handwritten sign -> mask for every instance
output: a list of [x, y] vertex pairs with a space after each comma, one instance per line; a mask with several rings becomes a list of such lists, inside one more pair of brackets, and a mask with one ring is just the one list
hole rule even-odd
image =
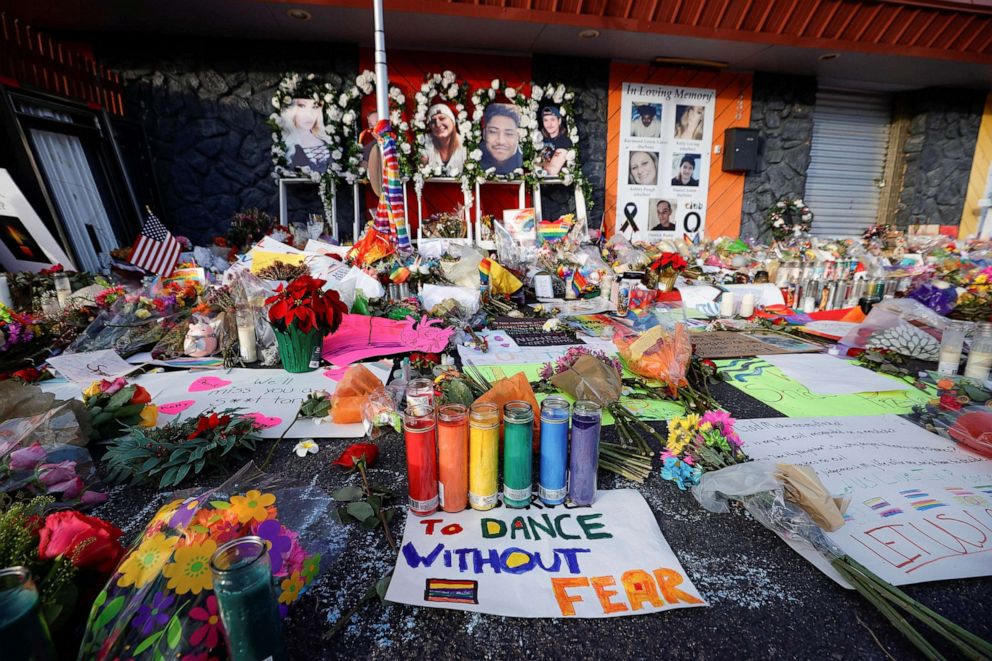
[[[302, 402], [311, 391], [320, 389], [333, 392], [339, 382], [324, 370], [295, 374], [279, 369], [232, 369], [215, 371], [208, 375], [202, 371], [146, 374], [135, 380], [148, 390], [159, 407], [158, 426], [197, 415], [209, 409], [238, 408], [245, 414], [254, 417], [260, 428], [259, 434], [264, 438], [278, 438], [287, 428], [286, 438], [324, 437], [337, 438], [358, 438], [365, 435], [363, 424], [337, 424], [306, 419], [293, 421]], [[371, 363], [366, 366], [384, 383], [389, 373], [389, 363]]]
[[473, 611], [514, 617], [597, 618], [636, 615], [706, 605], [670, 548], [645, 500], [636, 490], [599, 491], [593, 506], [577, 508], [532, 506], [524, 509], [497, 508], [486, 512], [468, 510], [457, 513], [440, 512], [426, 517], [409, 516], [396, 566], [385, 598], [389, 601], [429, 607]]
[[[932, 397], [926, 392], [915, 389], [877, 392], [866, 392], [844, 395], [817, 395], [797, 381], [790, 378], [761, 358], [747, 358], [715, 361], [722, 375], [728, 383], [789, 417], [873, 415], [909, 413], [915, 405], [924, 403]], [[894, 377], [887, 377], [893, 381], [894, 387], [898, 387], [901, 382]]]
[[339, 329], [325, 338], [323, 346], [323, 358], [336, 365], [346, 366], [367, 358], [417, 351], [432, 353], [443, 352], [454, 329], [440, 325], [440, 320], [423, 318], [417, 323], [411, 318], [401, 321], [378, 317], [350, 314], [345, 316]]
[[811, 352], [818, 352], [823, 348], [818, 345], [787, 336], [768, 334], [756, 335], [730, 331], [710, 331], [691, 334], [694, 353], [701, 358], [733, 358], [751, 356]]
[[900, 585], [937, 580], [992, 575], [992, 460], [974, 454], [897, 416], [886, 416], [793, 419], [789, 418], [742, 420], [734, 427], [744, 441], [745, 451], [754, 459], [766, 459], [812, 466], [831, 493], [848, 495], [851, 499], [844, 526], [827, 536], [845, 552], [889, 582]]
[[95, 381], [109, 380], [129, 374], [139, 369], [141, 365], [133, 365], [124, 360], [113, 350], [100, 350], [100, 351], [66, 354], [49, 358], [47, 363], [70, 381], [83, 386], [88, 386]]

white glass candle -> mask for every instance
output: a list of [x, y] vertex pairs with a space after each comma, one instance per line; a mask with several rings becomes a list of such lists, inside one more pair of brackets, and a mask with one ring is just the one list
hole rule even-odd
[[943, 375], [957, 375], [961, 358], [964, 339], [967, 327], [967, 322], [961, 321], [951, 321], [943, 333], [940, 347], [937, 372]]
[[986, 380], [992, 367], [992, 324], [980, 323], [977, 327], [964, 373], [964, 377], [980, 380]]
[[721, 317], [732, 317], [734, 312], [734, 306], [735, 302], [733, 293], [729, 292], [724, 292], [721, 298], [720, 309], [720, 313]]
[[739, 314], [742, 317], [748, 318], [754, 314], [755, 298], [753, 294], [749, 292], [744, 294], [742, 297]]
[[7, 276], [3, 273], [0, 277], [0, 304], [1, 304], [9, 308], [13, 308], [13, 304], [8, 282]]
[[72, 291], [70, 282], [68, 276], [63, 273], [54, 274], [54, 283], [56, 295], [60, 306], [65, 309], [68, 306]]

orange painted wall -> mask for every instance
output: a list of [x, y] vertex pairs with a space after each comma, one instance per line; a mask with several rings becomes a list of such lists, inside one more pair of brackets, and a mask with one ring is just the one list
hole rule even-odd
[[[608, 138], [606, 172], [606, 190], [603, 228], [608, 235], [612, 234], [615, 223], [620, 135], [622, 86], [624, 82], [713, 89], [717, 90], [713, 134], [713, 146], [722, 145], [724, 132], [727, 128], [749, 127], [753, 78], [751, 74], [668, 68], [648, 65], [616, 62], [611, 63], [608, 104]], [[707, 238], [739, 235], [745, 177], [743, 173], [729, 173], [722, 170], [722, 154], [716, 154], [710, 149], [710, 171], [705, 232]]]

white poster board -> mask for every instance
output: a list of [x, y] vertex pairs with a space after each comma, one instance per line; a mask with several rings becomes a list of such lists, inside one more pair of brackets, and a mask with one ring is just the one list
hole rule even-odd
[[576, 508], [531, 506], [524, 509], [497, 508], [486, 512], [468, 510], [457, 513], [440, 512], [424, 517], [408, 515], [401, 548], [385, 599], [420, 606], [480, 612], [515, 617], [567, 617], [600, 618], [653, 613], [672, 609], [706, 605], [659, 530], [656, 519], [642, 496], [634, 489], [599, 491], [593, 506]]
[[[205, 370], [144, 374], [133, 381], [147, 388], [159, 410], [158, 427], [182, 417], [187, 418], [210, 409], [240, 408], [243, 413], [254, 416], [261, 428], [260, 436], [264, 438], [277, 438], [292, 424], [292, 428], [286, 434], [286, 438], [326, 437], [331, 438], [359, 438], [366, 434], [363, 424], [338, 424], [317, 422], [313, 419], [301, 419], [291, 424], [307, 394], [315, 390], [326, 390], [332, 393], [344, 375], [345, 369], [324, 367], [312, 372], [293, 374], [281, 369], [249, 369]], [[384, 383], [388, 376], [390, 361], [364, 364]]]
[[4, 270], [11, 272], [31, 271], [36, 272], [57, 264], [63, 265], [66, 270], [75, 271], [75, 265], [65, 252], [26, 199], [6, 169], [0, 168], [0, 264]]
[[[751, 457], [812, 466], [831, 493], [852, 498], [844, 526], [827, 536], [854, 559], [895, 585], [950, 579], [992, 575], [992, 461], [958, 447], [953, 441], [937, 436], [896, 415], [829, 418], [774, 418], [737, 421], [735, 429], [744, 441], [744, 451]], [[799, 550], [806, 558], [823, 569], [823, 563]]]
[[705, 224], [716, 90], [624, 82], [622, 91], [616, 220], [616, 231], [629, 237], [655, 242], [662, 239], [702, 236]]

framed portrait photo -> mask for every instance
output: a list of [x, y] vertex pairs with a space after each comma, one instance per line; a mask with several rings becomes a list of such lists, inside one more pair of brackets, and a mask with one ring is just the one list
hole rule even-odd
[[513, 104], [503, 103], [490, 103], [486, 107], [481, 120], [481, 141], [480, 148], [482, 153], [480, 167], [483, 172], [491, 171], [498, 176], [511, 175], [518, 171], [523, 174], [523, 159], [520, 132], [521, 118], [519, 108]]
[[697, 153], [677, 153], [673, 156], [672, 171], [673, 176], [670, 183], [674, 187], [699, 187], [699, 166], [701, 159], [701, 154]]
[[649, 186], [653, 187], [658, 185], [659, 162], [660, 154], [656, 151], [650, 151], [634, 150], [629, 152], [628, 161], [628, 184], [634, 186]]
[[662, 114], [663, 106], [658, 103], [650, 103], [645, 102], [633, 104], [630, 121], [630, 138], [647, 138], [652, 139], [661, 137]]

